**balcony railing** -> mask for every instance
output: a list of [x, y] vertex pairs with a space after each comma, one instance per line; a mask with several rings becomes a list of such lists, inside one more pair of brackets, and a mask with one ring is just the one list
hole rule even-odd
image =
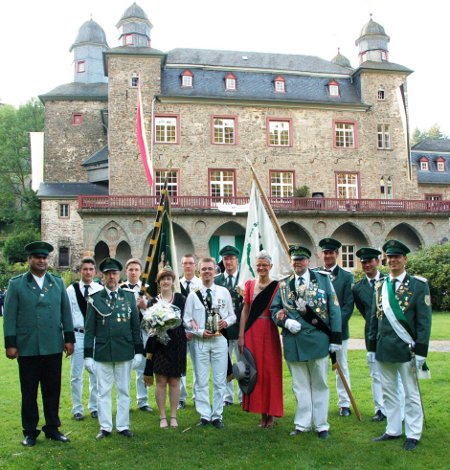
[[[268, 198], [274, 210], [349, 212], [365, 213], [370, 212], [387, 212], [412, 213], [416, 212], [443, 213], [450, 213], [450, 201], [389, 199], [350, 199], [328, 198]], [[159, 201], [159, 197], [155, 196], [84, 196], [80, 195], [78, 199], [79, 210], [121, 210], [154, 209]], [[243, 205], [249, 202], [249, 197], [228, 197], [222, 198], [206, 196], [178, 196], [171, 199], [173, 208], [188, 209], [217, 209], [217, 205], [221, 203], [228, 204]]]

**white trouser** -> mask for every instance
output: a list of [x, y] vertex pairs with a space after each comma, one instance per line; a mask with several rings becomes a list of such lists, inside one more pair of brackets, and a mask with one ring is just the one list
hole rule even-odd
[[[201, 418], [211, 421], [218, 419], [222, 419], [223, 405], [223, 398], [225, 393], [228, 358], [228, 349], [226, 340], [222, 335], [205, 340], [198, 337], [194, 337], [194, 359], [195, 365], [194, 369], [196, 381], [195, 386], [195, 403], [196, 409]], [[209, 395], [209, 381], [210, 365], [212, 370], [213, 396], [213, 403], [211, 410]]]
[[371, 384], [372, 393], [374, 401], [374, 408], [375, 412], [380, 411], [385, 415], [386, 415], [383, 401], [381, 380], [379, 371], [378, 362], [368, 362], [369, 370], [370, 370]]
[[[182, 402], [186, 402], [186, 400], [188, 396], [188, 392], [186, 384], [186, 376], [182, 376], [180, 379], [180, 396], [179, 401]], [[194, 354], [193, 340], [187, 342], [187, 355], [190, 354], [192, 368], [194, 369]], [[192, 397], [194, 401], [195, 399], [195, 395], [194, 391], [195, 387], [195, 372], [193, 369], [193, 395]]]
[[[144, 373], [146, 361], [142, 361], [139, 367], [135, 369], [136, 377], [136, 395], [137, 405], [139, 409], [145, 406], [149, 406], [148, 395], [148, 389], [145, 385], [144, 378]], [[141, 329], [141, 333], [143, 341], [144, 349], [148, 339], [148, 335]]]
[[386, 433], [393, 436], [398, 436], [402, 434], [402, 426], [401, 397], [399, 393], [398, 374], [400, 375], [405, 395], [405, 433], [407, 438], [415, 439], [419, 440], [421, 436], [423, 423], [423, 415], [418, 385], [413, 371], [411, 362], [401, 363], [396, 363], [378, 362], [383, 392], [383, 396], [387, 419]]
[[[348, 344], [349, 340], [343, 340], [341, 350], [336, 352], [336, 358], [340, 365], [348, 385], [351, 389], [350, 377], [348, 365]], [[340, 377], [336, 369], [336, 387], [338, 395], [338, 405], [341, 409], [343, 407], [350, 408], [350, 400]]]
[[[238, 339], [234, 340], [229, 340], [229, 354], [231, 362], [233, 363], [233, 351], [238, 362], [241, 358], [241, 354], [239, 352], [238, 343]], [[224, 398], [224, 401], [234, 403], [234, 396], [235, 382], [238, 382], [234, 380], [232, 380], [226, 384], [226, 390]], [[242, 403], [242, 392], [239, 386], [238, 388], [238, 399], [239, 403]]]
[[[83, 382], [84, 360], [84, 333], [75, 332], [75, 336], [76, 342], [74, 348], [74, 352], [71, 356], [71, 386], [72, 410], [73, 415], [79, 413], [84, 414], [84, 408], [82, 402]], [[88, 408], [90, 412], [97, 411], [97, 380], [95, 374], [89, 374], [89, 397]]]
[[98, 388], [98, 417], [101, 430], [111, 432], [113, 427], [112, 416], [112, 393], [113, 383], [116, 383], [116, 400], [117, 404], [116, 423], [116, 429], [119, 431], [129, 429], [130, 388], [132, 361], [126, 361], [122, 362], [95, 362]]
[[323, 358], [310, 360], [303, 362], [287, 362], [292, 376], [292, 387], [297, 403], [294, 421], [295, 428], [304, 432], [311, 431], [312, 422], [316, 431], [319, 432], [329, 430], [329, 424], [327, 421], [329, 397], [329, 390], [327, 380], [329, 367], [328, 356]]

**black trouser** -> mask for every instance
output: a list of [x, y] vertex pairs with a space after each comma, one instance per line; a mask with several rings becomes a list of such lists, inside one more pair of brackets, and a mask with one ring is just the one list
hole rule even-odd
[[37, 428], [39, 420], [39, 415], [37, 401], [37, 394], [39, 383], [41, 386], [41, 391], [45, 420], [45, 425], [42, 429], [46, 435], [51, 435], [56, 432], [61, 424], [59, 417], [59, 407], [61, 383], [62, 353], [57, 354], [36, 356], [19, 356], [18, 360], [22, 399], [22, 405], [21, 409], [23, 432], [24, 436], [29, 436], [36, 437], [40, 432]]

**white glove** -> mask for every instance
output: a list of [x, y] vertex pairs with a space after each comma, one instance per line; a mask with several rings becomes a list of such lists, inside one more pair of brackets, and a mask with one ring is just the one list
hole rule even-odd
[[376, 361], [376, 353], [374, 352], [368, 352], [366, 353], [367, 363], [375, 363]]
[[89, 357], [84, 359], [84, 368], [91, 374], [95, 374], [95, 362], [93, 358]]
[[144, 360], [144, 356], [141, 354], [135, 354], [135, 355], [132, 362], [132, 369], [136, 369], [139, 367], [140, 367]]
[[342, 346], [338, 344], [331, 343], [329, 346], [329, 351], [330, 353], [334, 353], [341, 350]]
[[289, 330], [291, 334], [297, 334], [301, 329], [301, 325], [298, 321], [291, 319], [287, 319], [285, 322], [285, 328]]
[[415, 357], [416, 361], [416, 365], [418, 369], [422, 369], [422, 367], [424, 364], [426, 360], [426, 358], [422, 356], [416, 355]]

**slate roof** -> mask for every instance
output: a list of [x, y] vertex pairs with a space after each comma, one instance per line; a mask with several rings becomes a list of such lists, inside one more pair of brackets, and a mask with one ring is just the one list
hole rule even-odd
[[108, 83], [87, 83], [73, 82], [67, 84], [61, 85], [46, 93], [39, 96], [40, 100], [44, 103], [51, 100], [81, 100], [104, 101], [108, 100]]
[[[412, 164], [417, 166], [417, 174], [418, 182], [424, 184], [431, 184], [450, 185], [450, 154], [438, 154], [434, 152], [430, 152], [418, 151], [416, 148], [418, 144], [412, 148], [411, 154]], [[421, 157], [425, 156], [429, 162], [429, 171], [420, 170], [420, 166], [419, 162]], [[445, 162], [445, 171], [437, 171], [437, 159], [440, 157], [444, 158]]]
[[108, 195], [109, 191], [106, 186], [89, 183], [62, 183], [44, 182], [40, 184], [37, 196], [42, 199], [48, 198], [52, 199], [57, 198], [74, 198], [79, 196], [77, 195]]
[[390, 71], [396, 71], [405, 73], [410, 74], [414, 71], [402, 65], [390, 62], [386, 62], [366, 61], [359, 65], [355, 72], [355, 74], [359, 73], [362, 70], [367, 70]]
[[440, 138], [442, 139], [433, 139], [429, 138], [423, 140], [412, 147], [411, 150], [414, 151], [418, 150], [432, 152], [446, 152], [450, 153], [450, 139]]
[[89, 157], [82, 163], [83, 166], [87, 166], [105, 162], [108, 162], [108, 147], [106, 144], [105, 146], [96, 152], [94, 153]]

